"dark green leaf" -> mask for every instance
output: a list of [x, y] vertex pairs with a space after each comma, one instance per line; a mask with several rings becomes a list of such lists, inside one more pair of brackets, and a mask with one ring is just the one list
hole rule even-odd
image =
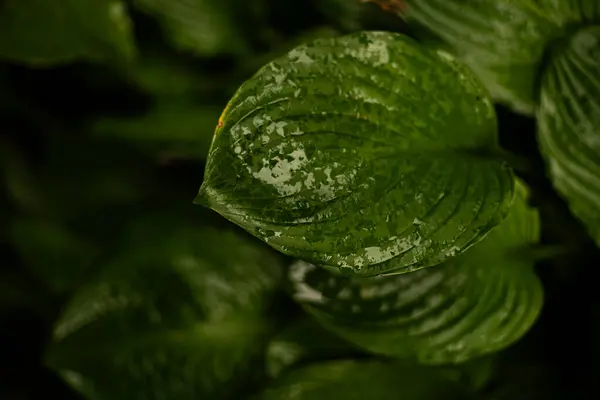
[[74, 219], [86, 212], [122, 205], [137, 204], [149, 191], [154, 166], [149, 159], [134, 152], [128, 147], [118, 143], [102, 142], [100, 140], [67, 138], [51, 141], [46, 147], [47, 155], [42, 166], [36, 175], [36, 182], [45, 211], [53, 218], [60, 217]]
[[539, 225], [537, 212], [527, 207], [525, 200], [525, 188], [519, 186], [510, 215], [480, 243], [461, 255], [438, 266], [407, 274], [366, 279], [341, 277], [302, 261], [292, 265], [290, 277], [295, 287], [295, 297], [306, 309], [339, 335], [373, 352], [392, 356], [417, 359], [420, 363], [437, 364], [460, 362], [504, 348], [517, 340], [530, 328], [540, 311], [543, 298], [542, 288], [533, 270], [533, 260], [527, 257], [526, 247], [538, 240]]
[[192, 228], [183, 220], [167, 218], [150, 218], [137, 223], [128, 233], [122, 256], [109, 265], [92, 281], [80, 290], [65, 309], [54, 330], [54, 341], [47, 356], [48, 364], [59, 372], [72, 386], [92, 399], [215, 399], [234, 398], [235, 390], [243, 390], [245, 384], [264, 374], [264, 369], [258, 368], [264, 356], [267, 335], [275, 325], [265, 314], [280, 278], [280, 272], [277, 259], [269, 249], [232, 232], [205, 228]]
[[245, 52], [248, 44], [244, 35], [234, 17], [235, 6], [244, 7], [243, 2], [224, 0], [135, 0], [134, 2], [142, 10], [156, 17], [168, 34], [174, 44], [182, 49], [192, 51], [203, 56], [213, 56], [223, 53], [236, 53]]
[[568, 202], [572, 211], [587, 227], [594, 240], [600, 245], [600, 27], [590, 27], [579, 31], [561, 46], [556, 47], [550, 64], [543, 75], [538, 118], [538, 135], [541, 149], [549, 164], [549, 174], [556, 188]]
[[483, 238], [488, 231], [501, 221], [509, 210], [514, 184], [510, 170], [503, 163], [487, 155], [497, 152], [495, 113], [476, 77], [445, 53], [428, 50], [403, 35], [379, 32], [363, 32], [339, 38], [318, 40], [296, 49], [267, 65], [241, 87], [229, 104], [215, 133], [203, 183], [197, 201], [207, 205], [282, 252], [314, 263], [332, 265], [361, 275], [370, 276], [393, 271], [407, 271], [436, 264], [463, 251]]
[[75, 59], [108, 60], [124, 60], [132, 58], [135, 51], [130, 28], [130, 22], [122, 1], [118, 0], [65, 0], [59, 1], [37, 0], [3, 0], [0, 4], [0, 57], [35, 64], [47, 64], [71, 61]]
[[94, 245], [85, 239], [74, 234], [64, 227], [50, 220], [36, 219], [16, 218], [10, 226], [10, 233], [12, 243], [18, 251], [21, 258], [27, 267], [39, 281], [44, 283], [53, 293], [64, 293], [74, 288], [79, 282], [79, 278], [91, 267], [93, 259], [97, 256], [98, 252]]
[[456, 55], [476, 72], [496, 100], [505, 103], [521, 113], [533, 113], [537, 97], [537, 79], [544, 54], [549, 43], [564, 33], [564, 28], [567, 24], [565, 10], [560, 8], [576, 8], [570, 6], [577, 1], [531, 0], [480, 0], [472, 1], [450, 0], [407, 0], [407, 7], [403, 14], [407, 22], [425, 27], [451, 46]]
[[176, 100], [165, 98], [157, 102], [154, 107], [142, 116], [137, 118], [105, 118], [95, 121], [91, 127], [92, 134], [98, 137], [111, 138], [130, 143], [143, 150], [152, 154], [170, 155], [204, 159], [210, 147], [212, 136], [212, 130], [218, 120], [220, 112], [219, 107], [200, 105], [182, 99]]
[[301, 368], [292, 372], [273, 384], [259, 399], [266, 400], [330, 400], [334, 399], [357, 400], [388, 400], [393, 399], [404, 400], [463, 399], [467, 398], [454, 382], [458, 376], [450, 372], [419, 366], [396, 363], [385, 363], [377, 361], [362, 362], [350, 361], [334, 361]]
[[267, 352], [267, 371], [271, 377], [277, 377], [290, 368], [302, 363], [343, 358], [350, 358], [358, 356], [365, 356], [365, 353], [350, 343], [327, 330], [313, 319], [304, 316], [289, 326], [273, 339], [269, 345]]

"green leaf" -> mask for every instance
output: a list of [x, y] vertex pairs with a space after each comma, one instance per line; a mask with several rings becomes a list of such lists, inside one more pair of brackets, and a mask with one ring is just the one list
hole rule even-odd
[[572, 211], [587, 227], [594, 240], [600, 245], [600, 27], [596, 26], [580, 30], [554, 51], [552, 59], [542, 78], [540, 105], [537, 115], [538, 119], [538, 135], [541, 149], [548, 162], [550, 176], [556, 188], [568, 202]]
[[276, 336], [270, 343], [267, 350], [267, 371], [271, 377], [279, 377], [289, 369], [303, 363], [361, 356], [366, 356], [363, 351], [324, 328], [312, 318], [304, 316], [294, 322]]
[[407, 274], [366, 279], [362, 278], [337, 276], [303, 261], [296, 262], [290, 270], [290, 278], [294, 284], [294, 296], [307, 310], [340, 336], [372, 352], [398, 357], [415, 359], [424, 364], [458, 363], [504, 348], [519, 339], [535, 321], [543, 302], [542, 288], [533, 270], [533, 260], [527, 257], [526, 247], [538, 240], [539, 223], [537, 212], [527, 207], [525, 200], [525, 188], [518, 186], [517, 192], [511, 212], [505, 221], [491, 232], [482, 242], [465, 253], [438, 266]]
[[196, 104], [185, 99], [177, 99], [166, 98], [160, 100], [147, 112], [143, 116], [130, 118], [104, 118], [96, 120], [90, 128], [92, 135], [103, 138], [111, 138], [130, 143], [143, 150], [152, 154], [173, 155], [189, 158], [195, 158], [204, 159], [210, 147], [212, 136], [212, 130], [219, 118], [220, 109], [211, 105]]
[[283, 253], [318, 264], [332, 265], [361, 275], [370, 276], [393, 271], [408, 271], [438, 263], [463, 251], [477, 242], [504, 218], [510, 207], [514, 183], [510, 170], [498, 158], [487, 155], [498, 152], [495, 113], [476, 77], [445, 53], [428, 50], [404, 35], [379, 32], [362, 32], [338, 38], [318, 40], [295, 49], [264, 67], [240, 88], [225, 110], [214, 137], [203, 183], [196, 202], [205, 204]]
[[244, 390], [244, 386], [264, 374], [264, 370], [256, 367], [264, 357], [266, 337], [276, 324], [266, 314], [280, 279], [279, 260], [269, 248], [230, 231], [192, 227], [183, 220], [166, 216], [138, 221], [126, 234], [122, 254], [79, 291], [65, 309], [54, 330], [54, 339], [46, 358], [49, 365], [56, 370], [76, 389], [91, 399], [111, 399], [124, 398], [213, 399], [236, 398], [236, 390]]
[[135, 52], [129, 19], [122, 0], [64, 0], [59, 2], [44, 0], [5, 0], [0, 3], [0, 58], [34, 64], [49, 64], [67, 62], [77, 59], [100, 60], [116, 60], [121, 61], [131, 59]]
[[465, 394], [454, 382], [454, 374], [426, 367], [397, 363], [386, 363], [378, 361], [361, 362], [351, 361], [334, 361], [301, 368], [293, 371], [274, 383], [259, 399], [264, 400], [326, 400], [335, 399], [358, 400], [381, 400], [398, 399], [407, 400], [446, 399], [466, 399]]
[[11, 242], [28, 268], [38, 280], [48, 286], [54, 293], [61, 294], [73, 289], [79, 282], [80, 277], [92, 266], [92, 262], [98, 254], [96, 245], [75, 234], [64, 227], [50, 220], [27, 218], [16, 218], [10, 225]]
[[566, 19], [570, 13], [560, 8], [574, 9], [576, 1], [532, 0], [478, 0], [472, 1], [450, 0], [409, 0], [403, 15], [408, 23], [426, 28], [440, 39], [451, 46], [455, 54], [475, 72], [486, 86], [495, 100], [506, 104], [519, 112], [532, 114], [538, 97], [538, 76], [547, 46], [555, 39], [561, 36], [570, 22]]
[[[234, 54], [246, 52], [248, 44], [245, 37], [236, 20], [234, 11], [236, 7], [249, 8], [236, 0], [135, 0], [134, 3], [142, 10], [155, 17], [165, 30], [173, 43], [181, 49], [191, 51], [204, 56], [213, 56], [224, 53]], [[246, 17], [251, 17], [247, 13]]]

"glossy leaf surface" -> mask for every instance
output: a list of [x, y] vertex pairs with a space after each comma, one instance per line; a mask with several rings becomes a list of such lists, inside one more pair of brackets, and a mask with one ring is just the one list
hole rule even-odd
[[517, 111], [532, 114], [537, 101], [538, 91], [537, 80], [545, 52], [549, 44], [555, 39], [563, 35], [569, 16], [575, 17], [573, 10], [579, 7], [572, 5], [581, 1], [531, 0], [477, 0], [473, 1], [451, 0], [408, 0], [403, 14], [407, 22], [425, 27], [446, 43], [450, 45], [454, 53], [476, 72], [496, 100], [508, 105]]
[[458, 375], [443, 371], [439, 371], [426, 367], [396, 363], [385, 363], [377, 361], [364, 362], [348, 361], [332, 361], [302, 368], [291, 372], [276, 382], [258, 399], [265, 400], [325, 400], [338, 399], [359, 400], [368, 399], [379, 400], [400, 399], [404, 400], [465, 399], [465, 394], [455, 385], [454, 380]]
[[260, 243], [227, 231], [186, 226], [185, 222], [166, 218], [151, 218], [134, 224], [123, 245], [126, 251], [88, 284], [82, 287], [65, 309], [54, 330], [54, 341], [47, 356], [47, 363], [57, 371], [76, 389], [91, 399], [114, 399], [119, 398], [142, 399], [213, 399], [236, 398], [235, 392], [265, 373], [259, 368], [265, 349], [266, 337], [274, 324], [264, 315], [280, 277], [277, 257]]
[[225, 110], [214, 136], [203, 184], [196, 202], [207, 205], [283, 253], [318, 264], [331, 265], [352, 273], [368, 276], [395, 271], [404, 272], [438, 263], [461, 252], [478, 241], [504, 218], [510, 207], [514, 183], [511, 173], [504, 163], [488, 154], [497, 152], [495, 113], [476, 77], [445, 53], [428, 50], [403, 35], [379, 32], [362, 32], [339, 38], [318, 40], [297, 48], [263, 68], [240, 88]]
[[538, 240], [538, 212], [528, 208], [525, 202], [525, 189], [519, 185], [512, 211], [505, 221], [491, 232], [481, 243], [459, 256], [440, 265], [407, 274], [366, 279], [337, 276], [305, 262], [299, 261], [290, 269], [290, 277], [294, 285], [294, 296], [308, 311], [341, 336], [373, 352], [397, 357], [417, 359], [420, 363], [437, 364], [460, 362], [504, 348], [520, 338], [534, 322], [542, 306], [542, 288], [533, 270], [533, 260], [527, 257], [526, 246]]
[[549, 174], [556, 188], [568, 202], [572, 211], [587, 227], [593, 238], [600, 246], [600, 26], [582, 29], [561, 46], [557, 47], [550, 64], [543, 76], [540, 106], [538, 112], [538, 135], [541, 149], [549, 164]]
[[59, 1], [37, 0], [5, 0], [0, 3], [0, 58], [35, 64], [48, 64], [71, 61], [76, 59], [109, 60], [122, 60], [131, 58], [135, 51], [130, 28], [130, 23], [122, 0], [65, 0]]

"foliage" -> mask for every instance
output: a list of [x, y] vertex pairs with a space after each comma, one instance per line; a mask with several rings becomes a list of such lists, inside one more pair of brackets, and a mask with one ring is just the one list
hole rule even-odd
[[0, 0], [0, 217], [3, 222], [0, 232], [0, 398], [131, 399], [508, 399], [588, 398], [595, 388], [600, 303], [595, 295], [600, 261], [600, 130], [600, 10], [596, 0], [171, 0]]
[[[407, 271], [436, 264], [476, 243], [506, 215], [513, 189], [511, 172], [491, 154], [499, 151], [496, 141], [495, 116], [490, 102], [474, 77], [444, 54], [421, 50], [417, 44], [403, 36], [389, 33], [370, 32], [314, 42], [298, 48], [263, 68], [236, 93], [219, 122], [209, 155], [204, 182], [197, 199], [284, 253], [320, 264], [336, 266], [366, 276], [398, 271]], [[448, 135], [449, 126], [461, 135]]]

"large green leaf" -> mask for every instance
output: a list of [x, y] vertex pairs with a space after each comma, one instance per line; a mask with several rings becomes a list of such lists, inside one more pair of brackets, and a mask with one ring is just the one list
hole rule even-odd
[[0, 4], [0, 58], [38, 64], [46, 64], [71, 61], [80, 58], [96, 60], [112, 59], [117, 60], [130, 59], [134, 53], [133, 39], [130, 30], [130, 24], [122, 0], [65, 0], [59, 1], [37, 0], [3, 0]]
[[600, 246], [600, 25], [580, 30], [567, 41], [555, 49], [550, 64], [544, 73], [541, 87], [540, 106], [538, 110], [538, 135], [541, 149], [548, 161], [550, 177], [558, 191], [566, 198], [573, 213], [581, 219], [588, 228], [593, 238]]
[[109, 265], [90, 283], [82, 287], [65, 309], [54, 330], [54, 340], [47, 355], [47, 363], [60, 373], [72, 386], [92, 399], [199, 399], [238, 398], [233, 394], [265, 372], [257, 366], [264, 356], [267, 334], [275, 324], [265, 314], [281, 276], [277, 259], [269, 248], [229, 231], [192, 227], [183, 220], [166, 218], [147, 218], [136, 223], [127, 234], [122, 255]]
[[537, 79], [546, 49], [553, 40], [563, 35], [566, 27], [576, 16], [580, 1], [530, 0], [408, 0], [403, 14], [408, 23], [425, 27], [449, 45], [458, 56], [475, 71], [490, 91], [495, 100], [505, 103], [521, 113], [533, 113], [537, 98]]
[[319, 264], [332, 265], [357, 274], [369, 276], [394, 271], [405, 271], [436, 264], [463, 251], [475, 243], [504, 218], [510, 206], [514, 182], [509, 169], [500, 161], [488, 154], [497, 152], [495, 115], [490, 102], [474, 76], [445, 53], [424, 49], [411, 39], [399, 34], [376, 32], [362, 32], [339, 38], [318, 40], [294, 50], [264, 67], [240, 88], [227, 107], [214, 136], [203, 184], [196, 201], [207, 205], [284, 253]]
[[370, 278], [336, 276], [323, 269], [302, 261], [295, 263], [290, 270], [290, 277], [294, 285], [294, 296], [308, 311], [341, 336], [373, 352], [399, 357], [414, 358], [423, 363], [438, 364], [463, 361], [504, 348], [520, 338], [534, 322], [542, 306], [542, 288], [533, 270], [533, 259], [527, 256], [526, 246], [538, 240], [538, 216], [536, 211], [528, 208], [525, 202], [525, 189], [519, 185], [515, 202], [507, 219], [490, 233], [482, 242], [465, 253], [440, 265], [407, 274]]
[[466, 394], [454, 383], [459, 374], [451, 371], [443, 371], [425, 367], [398, 363], [387, 363], [376, 361], [363, 362], [349, 361], [333, 361], [302, 368], [294, 371], [272, 384], [259, 399], [266, 400], [328, 400], [335, 399], [358, 400], [385, 400], [396, 399], [401, 400], [466, 399]]

